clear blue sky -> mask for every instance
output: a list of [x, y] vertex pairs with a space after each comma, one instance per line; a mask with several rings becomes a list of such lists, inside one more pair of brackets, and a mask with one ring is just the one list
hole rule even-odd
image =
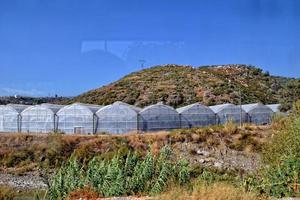
[[295, 77], [300, 77], [300, 1], [296, 0], [180, 0], [125, 0], [0, 0], [0, 95], [12, 95], [16, 94], [41, 96], [54, 95], [76, 95], [87, 90], [107, 84], [129, 73], [141, 69], [139, 60], [145, 60], [146, 67], [158, 64], [174, 63], [198, 66], [202, 65], [235, 63], [255, 65], [275, 75]]

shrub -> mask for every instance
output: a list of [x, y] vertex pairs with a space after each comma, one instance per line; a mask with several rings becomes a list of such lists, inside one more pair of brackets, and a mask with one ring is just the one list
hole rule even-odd
[[284, 125], [283, 123], [283, 128], [278, 128], [279, 130], [274, 132], [274, 135], [270, 143], [265, 146], [263, 154], [265, 162], [273, 164], [278, 164], [283, 160], [287, 158], [293, 157], [296, 158], [300, 158], [300, 116], [292, 116]]
[[224, 125], [224, 130], [223, 128], [224, 133], [231, 135], [236, 133], [238, 129], [237, 125], [232, 121], [234, 120], [228, 120]]
[[299, 190], [300, 168], [300, 116], [298, 112], [298, 105], [296, 104], [292, 113], [285, 121], [282, 125], [282, 127], [278, 127], [274, 134], [274, 136], [269, 144], [267, 144], [263, 152], [264, 163], [267, 167], [262, 171], [258, 180], [253, 183], [254, 187], [259, 190], [270, 195], [278, 197], [289, 196], [296, 196], [300, 195]]
[[260, 190], [270, 195], [277, 197], [292, 196], [296, 196], [300, 194], [299, 192], [300, 172], [300, 159], [298, 158], [288, 158], [278, 165], [274, 167], [269, 167], [265, 170], [263, 172], [263, 178], [260, 183], [258, 187]]

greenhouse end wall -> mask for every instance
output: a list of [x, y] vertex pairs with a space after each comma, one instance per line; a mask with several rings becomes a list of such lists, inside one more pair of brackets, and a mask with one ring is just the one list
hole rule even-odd
[[145, 108], [139, 113], [139, 129], [143, 131], [150, 131], [167, 130], [176, 129], [180, 128], [180, 117], [178, 112], [173, 108], [172, 107], [160, 104], [155, 104], [157, 105], [152, 105]]
[[96, 114], [98, 118], [97, 129], [97, 133], [101, 133], [106, 132], [114, 134], [122, 134], [131, 132], [135, 131], [135, 133], [138, 129], [138, 114], [136, 110], [131, 106], [124, 103], [118, 103], [120, 102], [110, 105], [106, 106], [100, 109]]
[[272, 117], [274, 114], [274, 112], [267, 106], [257, 103], [259, 104], [247, 104], [242, 106], [242, 108], [246, 111], [248, 118], [248, 122], [253, 123], [259, 125], [270, 124], [271, 122]]
[[97, 122], [96, 111], [100, 109], [103, 106], [96, 106], [94, 105], [92, 106], [84, 104], [76, 103], [71, 105], [64, 107], [57, 112], [57, 118], [58, 122], [57, 126], [57, 130], [63, 132], [67, 134], [94, 134], [96, 131]]
[[216, 116], [214, 112], [209, 108], [205, 106], [198, 103], [190, 105], [177, 109], [177, 110], [180, 115], [181, 121], [181, 128], [204, 127], [202, 126], [205, 126], [214, 125], [216, 122]]
[[46, 107], [41, 105], [36, 105], [38, 106], [32, 106], [24, 110], [21, 114], [21, 120], [22, 118], [21, 125], [21, 132], [33, 132], [37, 133], [39, 132], [44, 133], [53, 132], [55, 131], [56, 121], [56, 117], [54, 111]]
[[240, 107], [242, 106], [238, 106], [231, 104], [224, 104], [222, 105], [213, 106], [209, 107], [216, 113], [216, 120], [217, 124], [224, 124], [230, 121], [237, 124], [247, 122], [247, 113]]
[[29, 106], [24, 105], [12, 104], [7, 104], [9, 105], [1, 106], [0, 107], [0, 132], [20, 132], [20, 128], [21, 120], [20, 114], [23, 110], [27, 108]]

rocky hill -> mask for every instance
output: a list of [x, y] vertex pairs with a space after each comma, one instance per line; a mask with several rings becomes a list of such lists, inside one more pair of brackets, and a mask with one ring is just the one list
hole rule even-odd
[[136, 72], [130, 74], [117, 81], [103, 87], [89, 91], [74, 98], [73, 101], [77, 101], [86, 103], [101, 104], [109, 104], [115, 101], [122, 101], [142, 107], [147, 105], [156, 103], [163, 100], [166, 104], [176, 107], [182, 106], [196, 102], [200, 102], [206, 105], [220, 104], [226, 102], [239, 103], [241, 95], [242, 103], [262, 102], [263, 103], [275, 103], [280, 101], [281, 97], [280, 90], [292, 79], [282, 77], [272, 76], [267, 72], [255, 67], [247, 65], [243, 65], [233, 64], [235, 65], [205, 66], [199, 67], [172, 65], [156, 66]]

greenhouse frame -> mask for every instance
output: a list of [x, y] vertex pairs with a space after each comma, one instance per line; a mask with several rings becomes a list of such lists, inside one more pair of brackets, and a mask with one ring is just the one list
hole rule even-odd
[[245, 111], [239, 106], [232, 104], [226, 103], [228, 104], [223, 104], [219, 105], [211, 106], [210, 107], [216, 115], [216, 123], [219, 124], [224, 124], [227, 122], [231, 121], [234, 123], [240, 123], [247, 122], [247, 115]]
[[96, 132], [97, 124], [97, 118], [95, 113], [101, 108], [104, 106], [78, 103], [75, 103], [70, 105], [62, 107], [57, 113], [57, 119], [58, 123], [57, 126], [57, 130], [63, 132], [67, 134], [93, 134]]
[[187, 106], [182, 107], [177, 109], [177, 111], [180, 115], [181, 121], [181, 128], [185, 128], [200, 127], [212, 125], [216, 123], [216, 115], [210, 108], [199, 103], [195, 103]]
[[148, 106], [141, 110], [139, 114], [139, 129], [143, 131], [154, 131], [163, 130], [176, 129], [180, 128], [180, 116], [178, 112], [173, 108], [162, 103], [156, 103], [158, 104]]
[[254, 104], [248, 104], [242, 105], [242, 107], [245, 111], [247, 114], [248, 118], [248, 122], [253, 123], [259, 125], [269, 124], [271, 123], [272, 115], [275, 113], [269, 107], [264, 105], [260, 103], [256, 103]]
[[96, 114], [98, 118], [97, 129], [97, 133], [101, 133], [105, 132], [113, 134], [122, 134], [131, 132], [139, 130], [138, 129], [138, 113], [141, 109], [137, 107], [127, 104], [123, 102], [116, 102], [112, 104], [104, 107], [98, 110]]
[[21, 121], [21, 132], [45, 133], [52, 132], [56, 131], [57, 125], [57, 120], [56, 113], [64, 106], [52, 104], [42, 104], [40, 105], [31, 106], [22, 111], [21, 116], [22, 120]]
[[0, 108], [0, 132], [20, 132], [20, 122], [21, 118], [20, 113], [25, 109], [29, 106], [28, 105], [14, 104], [9, 104], [5, 105], [1, 105]]

